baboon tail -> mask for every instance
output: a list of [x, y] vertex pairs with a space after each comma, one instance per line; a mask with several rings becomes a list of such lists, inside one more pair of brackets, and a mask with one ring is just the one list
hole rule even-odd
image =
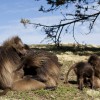
[[68, 83], [68, 76], [71, 70], [75, 68], [75, 64], [71, 66], [66, 75], [64, 83]]

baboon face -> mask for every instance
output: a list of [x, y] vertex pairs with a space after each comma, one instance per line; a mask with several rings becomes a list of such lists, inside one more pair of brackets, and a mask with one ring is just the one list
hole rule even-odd
[[11, 49], [11, 48], [17, 52], [19, 54], [23, 55], [27, 53], [27, 49], [25, 44], [23, 44], [23, 43], [19, 37], [17, 36], [13, 37], [12, 38], [7, 40], [7, 41], [4, 42], [2, 46], [6, 49]]
[[16, 37], [14, 40], [15, 43], [13, 47], [15, 48], [18, 53], [23, 55], [27, 53], [27, 49], [25, 43], [24, 45], [20, 38]]
[[100, 59], [97, 55], [93, 54], [93, 56], [92, 54], [88, 60], [88, 64], [89, 63], [93, 66], [98, 66], [99, 62], [100, 64]]

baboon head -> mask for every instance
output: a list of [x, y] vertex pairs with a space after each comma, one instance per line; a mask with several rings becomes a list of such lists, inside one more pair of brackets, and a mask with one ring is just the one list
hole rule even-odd
[[88, 60], [88, 64], [89, 62], [93, 67], [95, 71], [95, 76], [99, 78], [100, 78], [100, 60], [99, 56], [95, 55], [91, 55]]
[[88, 60], [88, 64], [89, 63], [93, 66], [97, 66], [100, 62], [100, 61], [99, 57], [95, 54], [93, 54], [93, 56], [92, 54]]
[[3, 43], [3, 47], [7, 48], [7, 49], [12, 47], [15, 51], [16, 49], [16, 52], [22, 55], [26, 54], [27, 52], [26, 45], [24, 44], [23, 43], [19, 37], [18, 36], [14, 36], [16, 37], [11, 37], [13, 38], [9, 39]]

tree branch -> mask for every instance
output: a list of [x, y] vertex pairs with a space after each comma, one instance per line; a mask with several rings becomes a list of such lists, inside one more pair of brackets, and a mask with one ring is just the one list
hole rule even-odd
[[97, 18], [100, 14], [100, 12], [93, 14], [84, 16], [84, 17], [77, 19], [73, 21], [62, 24], [56, 25], [50, 25], [52, 26], [44, 25], [39, 23], [39, 24], [29, 22], [26, 24], [32, 24], [37, 26], [50, 27], [57, 27], [64, 26], [74, 23], [78, 22], [82, 20], [87, 20], [89, 18], [97, 16]]

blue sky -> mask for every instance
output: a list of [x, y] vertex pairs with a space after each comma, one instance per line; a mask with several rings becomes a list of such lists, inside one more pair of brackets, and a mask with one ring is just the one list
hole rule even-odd
[[[31, 26], [28, 26], [26, 29], [20, 22], [21, 18], [23, 18], [30, 19], [32, 23], [33, 22], [40, 23], [48, 25], [57, 24], [57, 23], [62, 17], [58, 12], [44, 13], [38, 11], [38, 10], [41, 5], [41, 4], [45, 4], [44, 0], [39, 1], [41, 2], [34, 2], [34, 0], [0, 0], [0, 44], [5, 40], [10, 37], [13, 36], [17, 35], [21, 38], [24, 43], [29, 44], [38, 44], [44, 39], [45, 35], [43, 31], [41, 31], [40, 27], [39, 29], [35, 29]], [[79, 43], [81, 43], [85, 42], [87, 44], [93, 44], [100, 45], [100, 17], [99, 17], [97, 22], [92, 33], [88, 35], [76, 34], [76, 38]], [[62, 36], [64, 36], [64, 37], [62, 41], [64, 43], [73, 43], [75, 42], [72, 36], [72, 34], [67, 34]], [[82, 30], [78, 30], [77, 28], [77, 32], [84, 31], [86, 30], [86, 26], [85, 26], [80, 29]], [[47, 41], [42, 42], [45, 43], [47, 43]]]

